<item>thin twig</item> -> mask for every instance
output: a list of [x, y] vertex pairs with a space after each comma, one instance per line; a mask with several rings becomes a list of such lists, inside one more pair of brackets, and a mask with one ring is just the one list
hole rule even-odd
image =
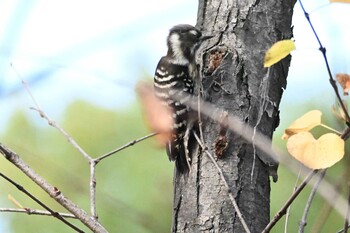
[[13, 65], [14, 64], [10, 63], [11, 68], [13, 69], [17, 76], [20, 80], [25, 89], [31, 98], [37, 109], [41, 109], [40, 105], [39, 104], [36, 100], [30, 89], [28, 84], [21, 76], [17, 70]]
[[[286, 217], [284, 231], [286, 233], [288, 232], [288, 221], [289, 219], [291, 206], [290, 206], [287, 208]], [[297, 190], [299, 179], [300, 181], [300, 171], [299, 171], [296, 181], [293, 188], [293, 193]]]
[[350, 181], [348, 181], [348, 205], [347, 212], [344, 224], [344, 233], [348, 233], [349, 219], [350, 211], [349, 207], [350, 203], [350, 183], [349, 183]]
[[96, 164], [100, 162], [102, 160], [124, 149], [134, 145], [137, 143], [147, 139], [154, 136], [158, 134], [159, 133], [152, 133], [138, 139], [131, 141], [124, 145], [105, 154], [95, 159], [94, 160], [94, 161]]
[[[318, 221], [315, 222], [310, 230], [310, 232], [321, 232], [322, 230], [322, 228], [325, 224], [332, 210], [332, 206], [329, 202], [325, 202], [323, 206], [319, 212], [318, 216], [316, 218]], [[331, 199], [335, 201], [338, 199], [341, 194], [343, 187], [343, 180], [345, 179], [347, 171], [345, 174], [344, 172], [340, 178], [339, 176], [339, 178], [334, 186], [337, 192], [334, 192], [335, 195], [330, 197], [332, 198]]]
[[36, 99], [31, 91], [29, 86], [27, 82], [23, 79], [19, 73], [15, 68], [11, 62], [11, 65], [12, 69], [16, 72], [17, 76], [20, 80], [26, 91], [31, 98], [33, 102], [36, 107], [32, 107], [31, 109], [37, 111], [42, 118], [46, 119], [49, 125], [55, 128], [64, 135], [64, 136], [68, 141], [75, 148], [89, 161], [92, 159], [78, 144], [68, 133], [46, 114], [40, 106], [38, 101]]
[[58, 123], [49, 117], [42, 109], [32, 107], [29, 109], [31, 109], [38, 112], [40, 116], [46, 120], [47, 120], [48, 124], [53, 127], [57, 129], [67, 140], [74, 148], [78, 150], [79, 153], [83, 155], [86, 160], [88, 161], [92, 160], [91, 156], [88, 155], [79, 145], [73, 138], [73, 137], [68, 134], [62, 127], [58, 125]]
[[287, 209], [297, 197], [309, 182], [314, 175], [319, 171], [317, 170], [312, 170], [300, 185], [297, 189], [290, 197], [282, 207], [276, 214], [272, 220], [270, 222], [265, 228], [262, 232], [263, 233], [268, 233], [274, 226], [285, 214]]
[[306, 204], [302, 218], [299, 223], [299, 233], [303, 233], [304, 231], [304, 229], [307, 224], [306, 220], [311, 206], [311, 204], [319, 186], [325, 175], [327, 170], [326, 169], [321, 171], [317, 181], [314, 185], [312, 191], [311, 191]]
[[242, 225], [245, 230], [245, 232], [250, 233], [250, 231], [237, 204], [232, 193], [230, 188], [227, 182], [221, 169], [211, 154], [208, 150], [202, 143], [200, 139], [196, 133], [194, 133], [194, 135], [197, 141], [198, 142], [202, 149], [213, 163], [218, 171], [220, 177], [228, 191], [228, 194], [231, 201], [237, 214], [240, 221]]
[[350, 225], [349, 225], [343, 229], [340, 230], [335, 233], [344, 233], [346, 228], [348, 230], [350, 227]]
[[[91, 156], [86, 153], [80, 145], [55, 121], [52, 119], [43, 111], [38, 102], [35, 98], [30, 89], [28, 84], [24, 81], [19, 74], [14, 68], [11, 63], [12, 68], [15, 70], [23, 85], [27, 92], [30, 96], [36, 107], [32, 107], [31, 109], [38, 112], [40, 116], [46, 120], [47, 120], [48, 124], [53, 127], [57, 129], [68, 141], [74, 148], [78, 150], [79, 153], [83, 155], [83, 157], [87, 160], [90, 165], [91, 166], [95, 166], [96, 164], [93, 160]], [[90, 199], [91, 213], [94, 218], [97, 218], [96, 208], [95, 195], [96, 190], [94, 190], [96, 185], [96, 180], [94, 172], [93, 174], [90, 174]], [[91, 167], [91, 171], [94, 171], [94, 168]]]
[[345, 114], [346, 125], [350, 127], [350, 117], [346, 107], [340, 96], [340, 95], [336, 82], [333, 77], [326, 54], [326, 49], [321, 42], [318, 35], [315, 30], [313, 25], [311, 21], [309, 13], [307, 12], [306, 11], [303, 5], [301, 0], [299, 0], [300, 5], [307, 20], [317, 40], [320, 47], [319, 48], [323, 56], [326, 66], [329, 77], [329, 81], [334, 90], [340, 105], [343, 110], [343, 111]]
[[60, 190], [53, 186], [49, 183], [26, 164], [19, 156], [19, 155], [7, 148], [2, 144], [0, 142], [0, 153], [9, 161], [13, 164], [19, 169], [28, 177], [32, 180], [62, 206], [75, 216], [85, 225], [94, 232], [104, 233], [108, 231], [95, 219], [90, 217], [84, 210], [80, 208], [70, 200], [64, 196]]
[[96, 179], [95, 172], [96, 164], [95, 160], [92, 160], [90, 163], [90, 210], [93, 218], [98, 219], [96, 208]]
[[[17, 213], [21, 213], [31, 215], [37, 215], [48, 216], [52, 217], [53, 215], [48, 211], [38, 210], [27, 208], [23, 209], [9, 208], [0, 208], [0, 212]], [[77, 217], [72, 214], [66, 213], [56, 213], [59, 214], [61, 217], [66, 218], [70, 218], [77, 219]]]
[[85, 232], [83, 231], [74, 225], [69, 222], [58, 213], [59, 212], [54, 211], [49, 207], [42, 202], [30, 193], [22, 186], [18, 184], [14, 181], [5, 175], [1, 173], [0, 172], [0, 176], [10, 183], [38, 204], [45, 209], [54, 217], [58, 219], [68, 226], [76, 231], [77, 232], [81, 233]]

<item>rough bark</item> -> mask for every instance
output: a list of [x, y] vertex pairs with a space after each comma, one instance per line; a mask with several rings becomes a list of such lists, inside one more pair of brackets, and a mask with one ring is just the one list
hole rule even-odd
[[[202, 82], [206, 96], [206, 100], [213, 103], [222, 110], [216, 110], [237, 116], [245, 123], [271, 138], [273, 132], [279, 123], [279, 113], [278, 108], [283, 91], [286, 86], [286, 78], [290, 61], [290, 56], [269, 69], [263, 68], [263, 60], [265, 52], [274, 42], [291, 37], [291, 25], [292, 11], [295, 1], [285, 0], [274, 1], [262, 0], [249, 0], [245, 1], [235, 0], [199, 0], [197, 26], [206, 34], [216, 35], [210, 41], [203, 45], [205, 53], [200, 59]], [[222, 169], [226, 179], [251, 232], [261, 232], [269, 221], [270, 213], [270, 191], [269, 168], [265, 163], [266, 157], [253, 144], [242, 139], [234, 132], [226, 131], [218, 127], [218, 123], [204, 118], [203, 123], [204, 141]], [[228, 191], [221, 180], [215, 167], [205, 154], [200, 153], [192, 160], [192, 170], [187, 180], [175, 174], [174, 183], [174, 211], [172, 232], [245, 232], [228, 197]], [[228, 144], [225, 148], [226, 138]]]

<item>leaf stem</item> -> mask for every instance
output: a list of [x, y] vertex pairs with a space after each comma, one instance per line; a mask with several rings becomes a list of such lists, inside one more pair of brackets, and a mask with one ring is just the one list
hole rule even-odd
[[333, 132], [339, 134], [337, 135], [342, 135], [342, 133], [326, 125], [321, 123], [320, 126], [321, 126]]

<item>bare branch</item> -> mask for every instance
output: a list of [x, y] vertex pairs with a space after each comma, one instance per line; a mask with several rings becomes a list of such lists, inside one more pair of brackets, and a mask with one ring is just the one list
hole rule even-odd
[[[49, 211], [37, 210], [32, 209], [28, 208], [23, 209], [9, 208], [0, 208], [0, 212], [17, 213], [22, 213], [30, 215], [34, 215], [51, 216], [51, 217], [53, 216]], [[61, 217], [66, 218], [70, 218], [77, 219], [77, 217], [72, 214], [66, 213], [56, 213], [59, 214]]]
[[1, 173], [0, 172], [0, 176], [13, 185], [19, 190], [25, 194], [34, 201], [45, 209], [54, 217], [58, 219], [68, 226], [75, 230], [77, 232], [83, 233], [83, 231], [69, 222], [61, 216], [58, 212], [54, 211], [38, 199], [30, 193], [22, 186], [18, 184], [14, 181], [8, 177]]
[[92, 216], [97, 220], [98, 219], [97, 215], [96, 206], [96, 179], [95, 172], [96, 164], [95, 160], [91, 160], [93, 161], [90, 161], [90, 207]]
[[[289, 219], [291, 206], [290, 206], [287, 208], [286, 217], [285, 225], [284, 229], [284, 233], [288, 233], [288, 221]], [[299, 172], [294, 186], [293, 189], [293, 194], [296, 191], [297, 187], [300, 177], [300, 172]]]
[[347, 226], [347, 227], [336, 232], [337, 233], [344, 233], [346, 228], [347, 231], [350, 227], [350, 225]]
[[[344, 224], [344, 233], [348, 233], [349, 220], [350, 210], [350, 209], [348, 205], [347, 212]], [[348, 204], [349, 205], [350, 205], [350, 184], [348, 180]]]
[[236, 202], [229, 186], [227, 182], [221, 169], [211, 154], [208, 150], [203, 144], [196, 133], [194, 133], [194, 135], [197, 141], [198, 142], [202, 149], [213, 163], [218, 171], [220, 177], [228, 191], [228, 194], [231, 201], [237, 214], [239, 219], [242, 224], [242, 225], [245, 230], [245, 232], [250, 233], [250, 231], [247, 225], [239, 208], [237, 202]]
[[90, 166], [90, 203], [91, 213], [95, 220], [97, 219], [95, 195], [96, 191], [96, 186], [95, 167], [97, 163], [93, 160], [91, 156], [89, 156], [75, 140], [58, 124], [45, 113], [39, 105], [38, 101], [35, 98], [30, 89], [28, 84], [23, 80], [19, 74], [14, 68], [11, 63], [12, 68], [16, 71], [16, 72], [27, 92], [30, 96], [34, 103], [36, 107], [37, 108], [30, 108], [33, 110], [37, 111], [42, 118], [46, 119], [49, 125], [57, 129], [68, 141], [73, 147], [77, 149], [79, 153], [83, 155], [85, 159], [89, 162]]
[[11, 68], [13, 69], [17, 76], [20, 80], [23, 86], [29, 95], [35, 105], [37, 109], [41, 109], [41, 108], [39, 104], [36, 100], [30, 89], [28, 84], [21, 76], [17, 70], [11, 62], [10, 64]]
[[158, 133], [154, 132], [156, 133], [152, 133], [135, 140], [131, 141], [124, 145], [103, 155], [95, 159], [94, 160], [96, 164], [100, 162], [102, 160], [124, 149], [134, 145], [137, 143], [147, 139], [154, 136], [158, 134]]
[[17, 75], [18, 78], [20, 79], [22, 84], [34, 103], [36, 107], [32, 107], [31, 109], [37, 111], [42, 118], [46, 119], [49, 125], [52, 126], [61, 132], [64, 136], [73, 146], [75, 148], [88, 160], [89, 160], [90, 162], [91, 158], [78, 144], [68, 133], [53, 120], [43, 111], [38, 102], [35, 98], [31, 91], [27, 82], [23, 79], [19, 73], [15, 68], [11, 62], [11, 66]]
[[286, 202], [283, 206], [276, 214], [272, 220], [270, 222], [265, 228], [262, 232], [263, 233], [268, 233], [274, 226], [285, 214], [287, 209], [301, 192], [304, 188], [309, 182], [314, 175], [318, 172], [318, 170], [314, 170], [309, 173], [309, 174], [304, 180], [301, 184], [297, 189]]
[[299, 223], [299, 233], [303, 233], [304, 231], [304, 229], [307, 223], [306, 221], [307, 217], [308, 214], [311, 206], [311, 204], [319, 186], [325, 175], [327, 170], [325, 169], [324, 171], [323, 169], [319, 176], [317, 182], [315, 183], [313, 188], [310, 194], [306, 204], [302, 218]]
[[67, 140], [73, 147], [77, 149], [79, 153], [83, 155], [85, 159], [89, 161], [93, 159], [79, 146], [79, 145], [69, 134], [52, 119], [41, 109], [32, 107], [31, 109], [38, 112], [40, 116], [46, 120], [47, 120], [48, 124], [53, 127], [57, 129]]
[[38, 112], [40, 116], [47, 121], [49, 125], [57, 129], [68, 141], [73, 147], [77, 149], [79, 153], [83, 155], [85, 159], [89, 162], [90, 166], [90, 206], [91, 213], [93, 217], [97, 221], [96, 202], [96, 183], [95, 168], [98, 163], [103, 159], [108, 157], [113, 154], [146, 139], [153, 136], [158, 133], [153, 133], [136, 140], [132, 141], [125, 145], [98, 158], [94, 159], [83, 150], [81, 146], [56, 122], [52, 119], [43, 111], [38, 102], [35, 98], [30, 89], [28, 84], [22, 79], [20, 75], [11, 63], [12, 67], [15, 71], [18, 77], [21, 81], [24, 87], [34, 103], [36, 107], [31, 109]]
[[[325, 224], [332, 210], [333, 205], [332, 207], [331, 203], [327, 202], [326, 201], [323, 205], [322, 209], [320, 210], [318, 216], [315, 218], [318, 219], [312, 227], [312, 229], [310, 229], [310, 232], [321, 232], [322, 230], [322, 228]], [[337, 192], [333, 193], [336, 194], [330, 198], [333, 200], [337, 200], [341, 194], [343, 188], [342, 184], [347, 172], [345, 172], [338, 180], [335, 185], [334, 185]]]
[[61, 205], [74, 215], [85, 225], [94, 232], [102, 233], [107, 232], [105, 228], [95, 219], [90, 217], [84, 210], [80, 208], [74, 203], [63, 195], [61, 191], [49, 183], [28, 166], [19, 156], [19, 155], [7, 148], [2, 144], [0, 142], [0, 151], [7, 160], [8, 160], [18, 168], [54, 199]]

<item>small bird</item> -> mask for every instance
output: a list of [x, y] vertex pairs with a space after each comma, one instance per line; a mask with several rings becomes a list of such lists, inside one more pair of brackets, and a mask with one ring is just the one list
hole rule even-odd
[[159, 98], [163, 105], [169, 107], [172, 112], [172, 116], [173, 124], [171, 128], [172, 132], [170, 141], [166, 144], [166, 150], [170, 161], [175, 161], [177, 171], [183, 174], [189, 174], [191, 163], [191, 153], [196, 145], [195, 141], [191, 132], [195, 127], [195, 119], [193, 119], [195, 114], [191, 114], [192, 111], [184, 104], [193, 94], [195, 81], [198, 77], [198, 73], [195, 58], [196, 51], [202, 41], [212, 36], [207, 36], [203, 37], [201, 32], [196, 28], [190, 25], [184, 24], [174, 26], [170, 30], [167, 39], [167, 55], [162, 57], [159, 62], [156, 69], [154, 79], [154, 85], [155, 95]]

